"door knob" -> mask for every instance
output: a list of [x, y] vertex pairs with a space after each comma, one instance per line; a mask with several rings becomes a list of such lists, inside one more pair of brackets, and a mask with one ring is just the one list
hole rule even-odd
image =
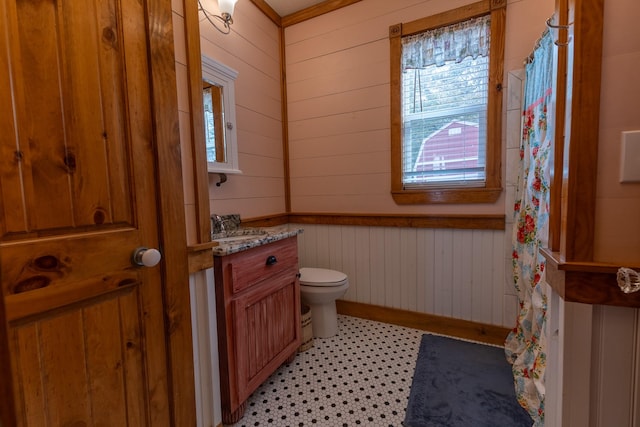
[[162, 257], [160, 251], [154, 248], [140, 247], [133, 251], [132, 257], [132, 261], [133, 265], [138, 266], [152, 267], [158, 264]]

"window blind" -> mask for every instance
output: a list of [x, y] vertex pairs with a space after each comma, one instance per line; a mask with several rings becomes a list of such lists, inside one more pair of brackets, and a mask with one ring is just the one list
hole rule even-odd
[[405, 188], [431, 186], [482, 186], [485, 182], [489, 53], [490, 26], [489, 15], [402, 38], [402, 75], [401, 79], [402, 121], [402, 153], [403, 183]]

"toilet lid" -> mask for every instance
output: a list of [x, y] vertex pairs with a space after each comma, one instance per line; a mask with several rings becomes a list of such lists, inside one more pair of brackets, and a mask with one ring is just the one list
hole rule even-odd
[[299, 270], [301, 275], [300, 279], [300, 283], [307, 286], [338, 286], [343, 284], [347, 278], [346, 274], [334, 270], [319, 268], [302, 268]]

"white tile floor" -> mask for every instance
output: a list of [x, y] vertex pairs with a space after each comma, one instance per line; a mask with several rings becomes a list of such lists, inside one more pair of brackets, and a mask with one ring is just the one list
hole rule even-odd
[[269, 378], [249, 399], [244, 417], [233, 426], [260, 426], [269, 425], [281, 427], [310, 426], [334, 427], [367, 426], [401, 426], [404, 418], [421, 337], [424, 331], [339, 315], [339, 332], [337, 336], [325, 339], [315, 339], [313, 348], [298, 354], [293, 364], [284, 365]]

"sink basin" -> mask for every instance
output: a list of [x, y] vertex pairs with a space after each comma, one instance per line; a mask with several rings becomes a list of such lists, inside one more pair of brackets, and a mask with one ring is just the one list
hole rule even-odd
[[268, 233], [264, 230], [258, 229], [239, 229], [220, 234], [220, 237], [215, 237], [211, 240], [221, 243], [228, 243], [248, 240], [252, 240], [263, 237]]

